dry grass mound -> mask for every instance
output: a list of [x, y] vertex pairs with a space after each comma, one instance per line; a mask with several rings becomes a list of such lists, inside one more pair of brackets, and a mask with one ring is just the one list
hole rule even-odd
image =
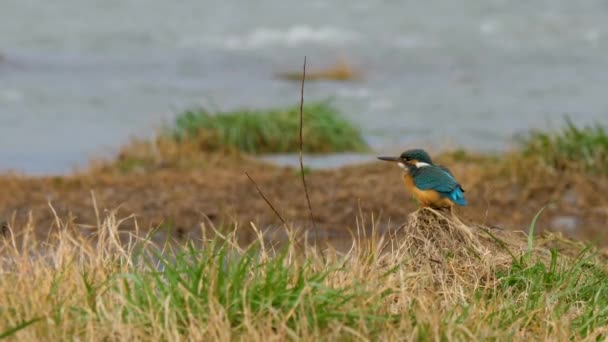
[[[456, 215], [428, 208], [422, 208], [409, 215], [406, 223], [397, 230], [404, 240], [404, 248], [410, 256], [421, 269], [426, 268], [443, 281], [451, 281], [456, 277], [473, 277], [478, 281], [483, 279], [488, 280], [495, 268], [508, 265], [512, 259], [506, 246], [499, 246], [501, 240], [492, 238], [493, 234], [491, 228], [479, 226], [469, 226], [462, 222]], [[522, 246], [521, 241], [512, 236], [510, 243], [512, 247], [517, 245]]]

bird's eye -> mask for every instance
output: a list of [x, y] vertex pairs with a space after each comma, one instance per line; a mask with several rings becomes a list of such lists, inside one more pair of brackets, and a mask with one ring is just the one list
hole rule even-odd
[[410, 161], [411, 159], [411, 158], [406, 156], [406, 157], [403, 158], [407, 161]]

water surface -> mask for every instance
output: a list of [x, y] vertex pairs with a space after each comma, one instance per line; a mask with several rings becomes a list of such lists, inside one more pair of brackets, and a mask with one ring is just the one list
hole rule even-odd
[[[30, 173], [61, 173], [83, 165], [92, 157], [110, 154], [133, 136], [150, 136], [182, 109], [199, 106], [228, 110], [239, 107], [262, 107], [295, 104], [299, 97], [299, 84], [275, 79], [275, 72], [300, 70], [304, 55], [308, 56], [309, 70], [322, 67], [344, 58], [364, 71], [364, 79], [352, 83], [308, 82], [306, 88], [306, 101], [331, 98], [347, 117], [362, 127], [367, 140], [377, 151], [396, 151], [412, 145], [440, 148], [464, 147], [487, 151], [508, 148], [516, 134], [535, 128], [557, 128], [567, 113], [579, 123], [608, 122], [608, 57], [608, 2], [596, 0], [579, 1], [561, 0], [526, 2], [473, 0], [458, 4], [450, 1], [378, 1], [372, 0], [296, 1], [274, 0], [250, 2], [232, 1], [90, 0], [3, 0], [0, 18], [0, 50], [5, 58], [0, 63], [0, 170], [17, 170]], [[328, 161], [328, 165], [353, 160], [350, 156]]]

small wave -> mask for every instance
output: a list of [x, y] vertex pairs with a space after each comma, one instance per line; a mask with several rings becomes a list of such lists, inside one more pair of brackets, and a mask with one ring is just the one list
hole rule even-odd
[[499, 20], [492, 18], [485, 18], [480, 21], [479, 26], [479, 32], [483, 35], [488, 35], [486, 36], [492, 35], [496, 33], [501, 29], [502, 29], [502, 24]]
[[297, 46], [304, 43], [317, 43], [330, 45], [350, 43], [358, 40], [359, 36], [357, 33], [334, 27], [321, 27], [315, 28], [305, 25], [297, 25], [284, 29], [261, 27], [255, 29], [251, 32], [243, 35], [230, 35], [222, 37], [204, 38], [184, 38], [179, 42], [179, 46], [186, 47], [194, 46], [206, 43], [210, 43], [234, 50], [241, 49], [254, 49], [272, 46], [286, 46], [290, 47]]
[[359, 87], [361, 88], [348, 88], [344, 87], [346, 88], [341, 88], [337, 89], [337, 95], [341, 97], [350, 98], [362, 99], [363, 98], [369, 98], [371, 94], [370, 90], [367, 88]]
[[412, 34], [406, 35], [397, 35], [392, 39], [392, 43], [395, 47], [400, 48], [416, 48], [421, 46], [425, 44], [429, 46], [431, 42], [427, 39], [425, 39], [421, 36]]
[[24, 96], [22, 92], [16, 90], [12, 90], [8, 89], [9, 90], [0, 90], [0, 102], [8, 103], [9, 102], [20, 102], [23, 100]]
[[596, 44], [597, 44], [599, 40], [601, 37], [601, 32], [599, 29], [595, 28], [590, 28], [592, 29], [585, 30], [583, 33], [583, 39], [589, 43]]
[[394, 103], [390, 99], [386, 98], [382, 99], [377, 99], [370, 102], [369, 105], [370, 109], [375, 111], [384, 110], [389, 110], [394, 108]]

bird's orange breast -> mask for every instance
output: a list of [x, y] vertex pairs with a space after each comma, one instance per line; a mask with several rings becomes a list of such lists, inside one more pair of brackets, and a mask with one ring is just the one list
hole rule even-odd
[[453, 207], [453, 203], [447, 198], [441, 196], [438, 191], [432, 190], [422, 190], [417, 188], [414, 183], [412, 176], [406, 172], [403, 176], [404, 182], [408, 190], [419, 203], [422, 207], [445, 208]]

